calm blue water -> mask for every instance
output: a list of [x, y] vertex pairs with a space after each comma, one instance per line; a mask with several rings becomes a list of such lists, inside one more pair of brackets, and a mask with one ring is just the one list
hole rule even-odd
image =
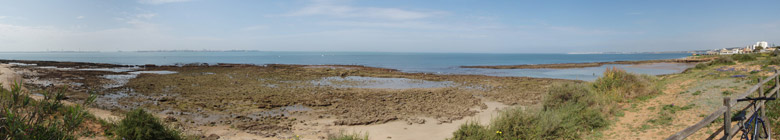
[[507, 70], [458, 68], [458, 66], [469, 65], [508, 65], [531, 64], [568, 63], [597, 62], [631, 60], [671, 59], [684, 57], [690, 54], [484, 54], [462, 53], [391, 53], [369, 52], [101, 52], [97, 53], [0, 53], [0, 59], [37, 60], [70, 61], [138, 65], [146, 64], [169, 65], [179, 63], [212, 63], [279, 64], [350, 64], [397, 69], [407, 72], [422, 72], [442, 74], [476, 74], [500, 76], [520, 76], [587, 80], [595, 79], [607, 67], [622, 67], [633, 72], [652, 74], [667, 74], [681, 71], [682, 70], [667, 67], [685, 67], [681, 65], [659, 66], [664, 68], [644, 67], [631, 67], [623, 65], [614, 65], [590, 68], [568, 69], [517, 69]]

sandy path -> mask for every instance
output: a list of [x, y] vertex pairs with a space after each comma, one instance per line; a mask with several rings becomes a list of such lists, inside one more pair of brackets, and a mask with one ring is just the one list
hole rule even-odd
[[[662, 94], [652, 99], [638, 103], [636, 111], [625, 111], [625, 116], [618, 118], [617, 123], [613, 124], [610, 129], [603, 132], [604, 139], [618, 139], [622, 140], [629, 139], [633, 140], [656, 139], [663, 139], [676, 132], [678, 127], [684, 127], [697, 121], [699, 117], [696, 117], [699, 113], [686, 112], [682, 111], [675, 113], [676, 116], [671, 124], [673, 126], [654, 126], [647, 121], [658, 117], [658, 112], [663, 105], [673, 104], [678, 105], [686, 105], [690, 102], [691, 98], [680, 98], [677, 93], [685, 90], [688, 85], [695, 82], [692, 78], [691, 80], [679, 81], [670, 84], [664, 89]], [[684, 120], [680, 120], [676, 118], [694, 118], [696, 119]], [[641, 128], [644, 124], [646, 128]]]

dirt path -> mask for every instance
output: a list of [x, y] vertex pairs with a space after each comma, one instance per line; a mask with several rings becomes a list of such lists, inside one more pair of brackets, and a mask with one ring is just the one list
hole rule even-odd
[[[671, 104], [684, 105], [688, 103], [687, 99], [682, 98], [678, 98], [676, 93], [678, 93], [684, 90], [685, 86], [689, 85], [695, 81], [693, 79], [670, 84], [664, 89], [662, 94], [652, 99], [633, 105], [627, 104], [625, 108], [632, 108], [630, 106], [637, 106], [632, 109], [625, 111], [625, 116], [618, 119], [617, 123], [613, 124], [611, 128], [603, 133], [606, 139], [628, 139], [632, 140], [649, 139], [663, 139], [669, 132], [668, 126], [659, 127], [648, 124], [648, 120], [658, 117], [658, 111], [660, 106]], [[671, 123], [675, 125], [680, 123]]]
[[[735, 96], [745, 92], [750, 85], [747, 80], [736, 78], [703, 78], [699, 75], [682, 75], [665, 76], [667, 84], [663, 88], [663, 93], [651, 99], [629, 103], [623, 103], [624, 116], [616, 118], [616, 123], [612, 124], [608, 130], [602, 131], [600, 139], [627, 139], [634, 140], [657, 139], [663, 139], [698, 122], [721, 106], [723, 97], [728, 96]], [[720, 125], [711, 125], [698, 131], [694, 134], [688, 137], [688, 139], [707, 139], [712, 134], [716, 132]], [[674, 109], [664, 107], [670, 107]]]

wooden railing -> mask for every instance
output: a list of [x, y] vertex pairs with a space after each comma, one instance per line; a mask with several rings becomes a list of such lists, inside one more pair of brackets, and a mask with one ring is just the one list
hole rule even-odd
[[[732, 126], [731, 115], [732, 109], [737, 104], [736, 99], [741, 99], [746, 97], [754, 93], [758, 92], [758, 97], [762, 97], [766, 96], [769, 97], [774, 96], [776, 97], [780, 94], [778, 94], [780, 86], [780, 77], [777, 76], [780, 75], [780, 72], [776, 70], [774, 74], [764, 79], [757, 79], [760, 81], [758, 83], [743, 94], [737, 96], [733, 99], [729, 97], [725, 97], [723, 100], [724, 105], [697, 123], [682, 130], [670, 136], [665, 140], [679, 140], [684, 139], [689, 136], [712, 123], [722, 115], [724, 124], [723, 123], [722, 129], [724, 133], [721, 139], [728, 140], [732, 138], [737, 131], [741, 129], [740, 123]], [[761, 100], [757, 101], [755, 107], [760, 109], [761, 114], [758, 115], [765, 116], [765, 100]], [[764, 92], [765, 84], [774, 79], [775, 81], [773, 87], [769, 92]], [[746, 110], [747, 112], [745, 116], [748, 117], [752, 116], [755, 113], [749, 110], [749, 106], [740, 110]], [[710, 139], [711, 139], [718, 135], [721, 132], [720, 129], [712, 134], [711, 133]]]

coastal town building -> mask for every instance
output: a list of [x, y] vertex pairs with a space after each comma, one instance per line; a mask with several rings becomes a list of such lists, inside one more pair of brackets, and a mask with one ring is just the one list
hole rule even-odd
[[759, 41], [752, 45], [749, 45], [742, 48], [724, 48], [719, 50], [709, 51], [708, 50], [707, 54], [733, 55], [731, 54], [744, 54], [762, 52], [771, 52], [776, 50], [778, 48], [775, 48], [771, 46], [769, 46], [769, 43], [765, 41]]

